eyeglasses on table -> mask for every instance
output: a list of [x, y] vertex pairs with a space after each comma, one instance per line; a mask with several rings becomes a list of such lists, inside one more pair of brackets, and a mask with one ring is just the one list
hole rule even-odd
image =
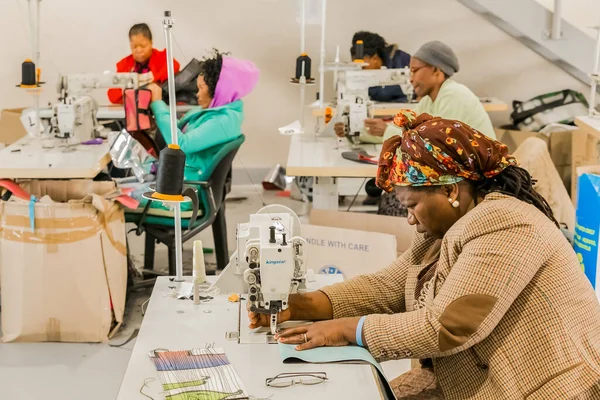
[[283, 388], [298, 385], [315, 385], [320, 384], [328, 380], [327, 374], [324, 372], [306, 372], [302, 373], [282, 373], [271, 378], [267, 378], [265, 382], [266, 386], [277, 388]]

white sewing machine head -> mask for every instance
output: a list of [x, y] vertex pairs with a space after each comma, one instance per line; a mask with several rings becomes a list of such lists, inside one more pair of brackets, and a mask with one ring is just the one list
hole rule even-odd
[[357, 100], [361, 100], [365, 102], [370, 100], [368, 93], [369, 88], [379, 86], [387, 86], [396, 85], [400, 86], [405, 95], [411, 99], [413, 92], [413, 88], [410, 82], [410, 69], [407, 67], [399, 69], [388, 69], [384, 68], [380, 69], [341, 70], [338, 76], [337, 87], [337, 102], [353, 103]]
[[71, 74], [60, 78], [57, 86], [57, 90], [59, 95], [59, 99], [63, 100], [69, 97], [76, 97], [90, 94], [92, 90], [98, 89], [119, 88], [125, 89], [128, 88], [134, 89], [138, 87], [138, 74], [134, 73], [84, 73], [80, 74]]
[[66, 139], [73, 138], [80, 142], [90, 140], [95, 137], [95, 129], [97, 124], [95, 116], [97, 109], [97, 105], [94, 99], [90, 96], [79, 96], [81, 97], [70, 98], [64, 103], [58, 103], [53, 106], [55, 118], [51, 120], [51, 125], [56, 137]]
[[337, 83], [337, 109], [336, 114], [341, 116], [347, 130], [346, 135], [350, 141], [356, 144], [361, 131], [364, 127], [364, 120], [368, 118], [373, 118], [373, 107], [374, 103], [370, 100], [368, 92], [370, 87], [382, 86], [399, 85], [408, 98], [412, 98], [413, 88], [410, 82], [410, 68], [394, 69], [387, 69], [383, 68], [376, 70], [352, 70], [340, 71]]
[[59, 101], [53, 105], [53, 116], [50, 123], [52, 133], [57, 137], [67, 139], [72, 138], [80, 142], [94, 139], [97, 131], [100, 127], [96, 119], [98, 106], [91, 94], [93, 89], [120, 88], [138, 88], [138, 75], [134, 73], [110, 73], [108, 74], [72, 74], [60, 78], [57, 87]]
[[306, 265], [303, 245], [307, 242], [301, 237], [301, 227], [299, 219], [293, 211], [286, 207], [278, 205], [265, 206], [255, 214], [250, 215], [249, 222], [237, 225], [237, 249], [231, 258], [230, 263], [220, 275], [215, 284], [223, 292], [248, 293], [248, 303], [252, 311], [270, 315], [272, 334], [276, 332], [278, 312], [288, 309], [288, 296], [306, 287]]

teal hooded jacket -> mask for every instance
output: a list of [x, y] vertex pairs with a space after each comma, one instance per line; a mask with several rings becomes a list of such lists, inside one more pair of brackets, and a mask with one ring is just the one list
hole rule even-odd
[[[242, 135], [241, 126], [244, 119], [243, 104], [242, 100], [237, 100], [219, 107], [204, 109], [198, 106], [186, 113], [183, 118], [178, 121], [177, 126], [178, 143], [181, 149], [186, 155], [185, 180], [200, 180], [209, 178], [202, 173], [214, 162], [214, 158], [221, 145], [236, 139]], [[171, 143], [170, 113], [169, 108], [164, 101], [154, 101], [151, 106], [159, 130], [167, 143]]]

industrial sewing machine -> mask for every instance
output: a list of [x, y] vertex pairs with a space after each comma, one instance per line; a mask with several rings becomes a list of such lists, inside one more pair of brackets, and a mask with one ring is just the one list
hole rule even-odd
[[109, 73], [107, 74], [72, 74], [60, 78], [57, 86], [58, 102], [52, 105], [52, 115], [50, 119], [50, 134], [60, 139], [72, 139], [78, 143], [91, 140], [98, 136], [103, 127], [98, 123], [96, 116], [99, 106], [91, 95], [91, 91], [95, 89], [120, 88], [124, 89], [129, 88], [134, 89], [138, 87], [138, 78], [136, 73]]
[[306, 243], [301, 234], [301, 227], [299, 219], [291, 209], [278, 205], [271, 205], [263, 208], [255, 214], [250, 215], [249, 222], [238, 224], [237, 231], [237, 249], [232, 256], [228, 265], [219, 276], [214, 285], [218, 287], [222, 293], [233, 293], [247, 294], [248, 308], [254, 312], [270, 315], [270, 332], [275, 335], [277, 328], [277, 315], [288, 308], [289, 295], [305, 289], [307, 276], [305, 248]]
[[383, 68], [376, 70], [367, 70], [363, 69], [355, 70], [343, 70], [339, 73], [337, 82], [336, 115], [341, 116], [338, 120], [345, 123], [346, 129], [346, 136], [353, 145], [357, 145], [360, 133], [364, 126], [364, 119], [373, 118], [373, 111], [374, 103], [370, 100], [368, 92], [370, 87], [382, 86], [399, 85], [408, 98], [412, 97], [413, 90], [410, 80], [410, 68], [394, 69], [387, 69]]
[[[89, 145], [81, 145], [100, 136], [108, 136], [109, 130], [100, 125], [96, 118], [98, 107], [90, 92], [98, 88], [137, 88], [137, 74], [118, 74], [76, 74], [62, 77], [57, 85], [59, 101], [46, 110], [24, 110], [21, 119], [29, 134], [0, 152], [0, 170], [5, 178], [42, 178], [46, 179], [93, 178], [110, 162], [110, 142], [101, 140], [94, 141]], [[41, 128], [37, 123], [38, 119], [42, 121]]]

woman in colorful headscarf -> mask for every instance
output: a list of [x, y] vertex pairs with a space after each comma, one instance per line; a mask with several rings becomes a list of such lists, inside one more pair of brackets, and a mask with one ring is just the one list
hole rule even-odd
[[[411, 248], [388, 268], [310, 293], [290, 296], [289, 309], [281, 315], [282, 319], [321, 321], [281, 332], [277, 338], [284, 343], [298, 344], [298, 351], [323, 346], [359, 345], [367, 348], [378, 361], [407, 358], [420, 358], [422, 367], [410, 371], [390, 382], [398, 398], [418, 399], [538, 399], [557, 398], [600, 399], [600, 304], [573, 250], [561, 232], [547, 203], [533, 188], [530, 176], [507, 151], [507, 147], [460, 122], [403, 111], [394, 121], [404, 129], [402, 135], [386, 140], [381, 154], [377, 179], [380, 186], [388, 192], [395, 191], [402, 204], [408, 208], [408, 221], [417, 228]], [[250, 313], [251, 327], [267, 324], [263, 316]]]

